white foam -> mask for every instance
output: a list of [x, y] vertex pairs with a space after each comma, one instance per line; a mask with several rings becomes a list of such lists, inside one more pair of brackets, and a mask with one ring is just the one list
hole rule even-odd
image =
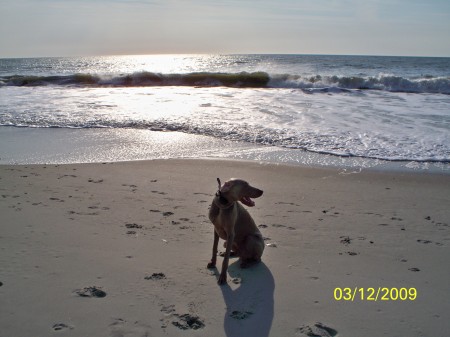
[[313, 95], [296, 90], [276, 89], [199, 88], [185, 87], [131, 88], [83, 88], [59, 89], [43, 87], [37, 88], [11, 88], [2, 88], [2, 101], [5, 107], [0, 115], [0, 125], [71, 128], [95, 128], [104, 127], [121, 129], [126, 128], [175, 131], [253, 143], [303, 149], [314, 152], [346, 156], [353, 156], [391, 160], [450, 161], [450, 138], [449, 127], [450, 95], [416, 95], [401, 93], [377, 92], [344, 92]]
[[[310, 152], [331, 154], [346, 157], [378, 158], [392, 160], [437, 161], [448, 162], [450, 158], [450, 95], [438, 94], [449, 89], [449, 59], [370, 57], [284, 55], [227, 55], [219, 56], [124, 57], [57, 59], [32, 59], [10, 60], [0, 63], [0, 80], [18, 74], [22, 80], [54, 81], [54, 85], [20, 86], [0, 86], [0, 125], [48, 128], [97, 128], [167, 130], [256, 144], [303, 149]], [[268, 87], [258, 88], [195, 87], [197, 82], [189, 76], [201, 72], [201, 83], [211, 77], [239, 80], [247, 77], [246, 73], [272, 74]], [[161, 78], [169, 80], [163, 85], [175, 85], [178, 79], [184, 79], [185, 86], [151, 86], [153, 74], [162, 74]], [[65, 85], [67, 78], [70, 83], [78, 81], [79, 85]]]

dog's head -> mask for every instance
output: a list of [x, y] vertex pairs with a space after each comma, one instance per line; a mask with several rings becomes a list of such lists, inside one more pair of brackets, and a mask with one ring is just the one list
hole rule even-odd
[[251, 207], [255, 206], [255, 202], [251, 199], [260, 197], [263, 193], [263, 191], [257, 188], [253, 187], [247, 182], [240, 179], [236, 179], [232, 178], [226, 182], [221, 186], [219, 191], [221, 196], [226, 199], [230, 202], [234, 202], [239, 201], [248, 206]]

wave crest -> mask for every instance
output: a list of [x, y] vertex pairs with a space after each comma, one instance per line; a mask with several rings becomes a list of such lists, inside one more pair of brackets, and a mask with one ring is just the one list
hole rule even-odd
[[345, 76], [323, 76], [319, 75], [307, 77], [285, 74], [283, 75], [276, 75], [272, 77], [269, 85], [278, 88], [293, 88], [304, 89], [308, 92], [312, 91], [309, 89], [321, 89], [318, 91], [327, 91], [336, 89], [349, 90], [378, 90], [394, 92], [419, 93], [427, 93], [450, 94], [450, 78], [442, 77], [438, 77], [434, 78], [426, 75], [422, 78], [412, 79], [391, 75], [382, 75], [375, 77]]
[[161, 86], [184, 86], [217, 87], [221, 86], [243, 88], [279, 88], [302, 89], [307, 93], [326, 92], [336, 92], [354, 90], [377, 90], [394, 92], [421, 93], [450, 94], [450, 77], [434, 77], [427, 75], [414, 79], [391, 75], [380, 75], [376, 77], [350, 76], [325, 76], [317, 75], [309, 77], [289, 74], [276, 74], [270, 75], [265, 71], [257, 72], [224, 73], [210, 72], [204, 72], [180, 74], [166, 74], [147, 72], [139, 72], [130, 74], [114, 75], [80, 74], [53, 76], [27, 76], [17, 75], [0, 77], [0, 86], [31, 86], [64, 85], [98, 87], [124, 87]]
[[105, 86], [115, 86], [119, 87], [124, 86], [136, 87], [141, 86], [200, 86], [213, 87], [217, 86], [240, 87], [266, 87], [270, 79], [269, 75], [264, 72], [254, 72], [250, 73], [246, 72], [234, 73], [212, 73], [208, 72], [181, 74], [164, 74], [148, 72], [140, 72], [136, 73], [116, 76], [104, 76], [89, 74], [79, 74], [60, 76], [23, 76], [17, 75], [0, 78], [0, 84], [8, 86], [28, 86], [61, 85], [96, 86], [102, 87]]

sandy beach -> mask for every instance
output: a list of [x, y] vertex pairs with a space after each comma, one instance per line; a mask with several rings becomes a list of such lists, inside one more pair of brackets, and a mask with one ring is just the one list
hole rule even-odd
[[[447, 336], [450, 330], [450, 267], [450, 175], [362, 171], [358, 173], [340, 169], [329, 169], [235, 161], [199, 160], [156, 160], [101, 164], [37, 165], [0, 166], [0, 337], [57, 336], [234, 336], [337, 336], [341, 337], [376, 336]], [[217, 188], [216, 177], [224, 181], [230, 177], [243, 178], [265, 192], [250, 211], [267, 242], [262, 264], [242, 270], [236, 258], [230, 261], [228, 286], [217, 285], [218, 271], [205, 268], [211, 256], [213, 228], [207, 217], [209, 205]], [[222, 258], [218, 257], [219, 272]]]

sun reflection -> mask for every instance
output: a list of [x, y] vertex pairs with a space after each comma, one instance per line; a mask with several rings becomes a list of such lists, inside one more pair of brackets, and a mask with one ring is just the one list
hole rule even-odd
[[201, 71], [206, 71], [211, 64], [212, 58], [215, 56], [209, 55], [194, 55], [169, 54], [165, 55], [139, 55], [117, 56], [109, 56], [112, 66], [111, 70], [115, 73], [132, 73], [145, 71], [166, 74], [180, 74]]

